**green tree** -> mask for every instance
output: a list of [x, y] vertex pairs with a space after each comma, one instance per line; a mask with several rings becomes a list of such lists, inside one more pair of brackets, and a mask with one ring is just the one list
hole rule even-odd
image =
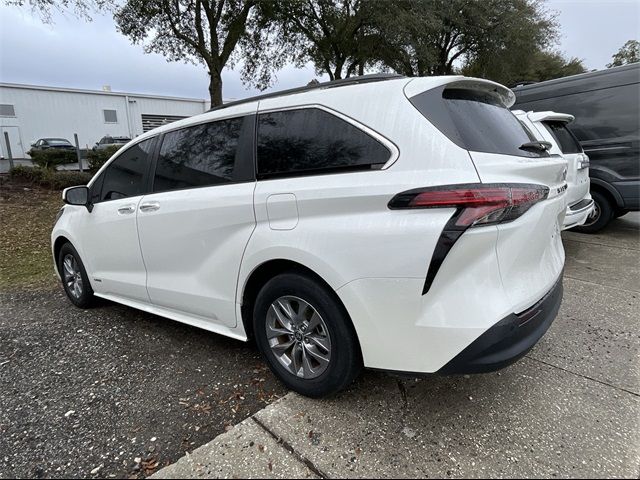
[[263, 0], [260, 4], [260, 25], [255, 32], [259, 32], [247, 46], [247, 67], [243, 77], [249, 81], [260, 71], [258, 87], [263, 87], [273, 71], [287, 61], [291, 61], [299, 68], [311, 61], [315, 66], [318, 74], [326, 73], [331, 80], [345, 78], [357, 73], [362, 74], [371, 54], [374, 27], [372, 20], [374, 9], [384, 3], [372, 0]]
[[519, 55], [550, 45], [557, 37], [557, 25], [553, 16], [543, 8], [542, 3], [537, 0], [486, 0], [482, 1], [462, 0], [393, 0], [377, 15], [376, 20], [380, 33], [379, 59], [381, 64], [408, 76], [438, 75], [454, 73], [458, 65], [491, 56], [514, 62]]
[[612, 62], [609, 64], [607, 64], [607, 68], [624, 65], [632, 63], [640, 62], [640, 43], [636, 40], [628, 40], [612, 57]]
[[514, 85], [520, 82], [537, 82], [583, 73], [587, 71], [580, 59], [576, 58], [567, 59], [558, 52], [546, 51], [536, 49], [532, 52], [519, 56], [517, 61], [506, 61], [499, 57], [486, 56], [477, 58], [463, 67], [461, 71], [464, 75], [485, 78], [510, 86]]
[[183, 61], [204, 64], [210, 76], [209, 91], [212, 106], [222, 105], [222, 71], [227, 66], [232, 66], [237, 59], [238, 46], [242, 40], [250, 35], [249, 31], [255, 20], [254, 11], [258, 0], [127, 0], [116, 11], [114, 17], [120, 31], [135, 43], [143, 44], [146, 52], [162, 53], [169, 61]]

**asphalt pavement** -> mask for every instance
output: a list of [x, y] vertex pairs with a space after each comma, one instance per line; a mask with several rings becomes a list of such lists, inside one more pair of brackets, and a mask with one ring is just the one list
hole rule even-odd
[[286, 392], [271, 374], [253, 346], [106, 301], [96, 308], [84, 310], [73, 307], [59, 288], [50, 292], [0, 294], [0, 478], [141, 477], [150, 474], [218, 435]]

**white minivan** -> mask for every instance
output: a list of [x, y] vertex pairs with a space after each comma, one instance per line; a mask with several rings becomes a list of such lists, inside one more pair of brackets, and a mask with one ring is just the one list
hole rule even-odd
[[589, 158], [584, 152], [578, 140], [568, 128], [568, 124], [574, 121], [575, 116], [551, 111], [537, 112], [525, 112], [521, 110], [512, 110], [516, 116], [536, 139], [550, 144], [549, 153], [553, 155], [562, 155], [567, 161], [568, 166], [567, 181], [567, 207], [563, 230], [583, 225], [589, 222], [595, 209], [594, 201], [590, 195]]
[[70, 301], [84, 309], [97, 296], [244, 341], [253, 338], [274, 373], [291, 389], [316, 398], [347, 387], [363, 367], [420, 374], [485, 372], [503, 367], [523, 356], [543, 335], [558, 312], [562, 296], [563, 249], [560, 233], [566, 211], [566, 160], [548, 153], [545, 145], [532, 140], [509, 108], [515, 100], [511, 90], [490, 81], [459, 76], [418, 78], [374, 74], [244, 100], [144, 133], [117, 152], [86, 185], [64, 190], [65, 204], [52, 231], [52, 250], [56, 268]]

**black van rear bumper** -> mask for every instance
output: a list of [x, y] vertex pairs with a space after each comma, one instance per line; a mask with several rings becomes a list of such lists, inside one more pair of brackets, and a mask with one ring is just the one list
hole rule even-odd
[[524, 356], [544, 335], [557, 315], [562, 299], [563, 292], [562, 275], [552, 289], [540, 300], [534, 305], [522, 313], [509, 315], [485, 332], [477, 339], [437, 372], [443, 374], [481, 373], [501, 369], [515, 362]]

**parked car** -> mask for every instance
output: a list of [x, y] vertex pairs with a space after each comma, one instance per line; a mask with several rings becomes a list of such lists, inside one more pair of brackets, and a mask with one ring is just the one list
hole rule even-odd
[[65, 205], [52, 230], [52, 251], [56, 268], [70, 301], [84, 309], [98, 296], [240, 340], [254, 339], [272, 370], [291, 389], [309, 396], [323, 396], [347, 387], [363, 367], [417, 373], [485, 372], [503, 367], [519, 359], [541, 338], [559, 311], [564, 255], [560, 232], [566, 205], [566, 160], [550, 154], [530, 137], [509, 109], [515, 100], [512, 91], [494, 82], [457, 76], [422, 78], [378, 75], [325, 83], [233, 103], [147, 132], [119, 151], [96, 174], [88, 185], [64, 190]]
[[110, 136], [104, 136], [95, 145], [92, 149], [95, 151], [98, 150], [102, 150], [112, 146], [116, 146], [120, 147], [132, 140], [129, 137], [119, 136], [114, 137]]
[[563, 224], [563, 230], [583, 225], [594, 210], [594, 203], [589, 192], [589, 158], [584, 152], [579, 142], [567, 126], [575, 119], [572, 115], [553, 112], [525, 112], [521, 110], [512, 111], [525, 126], [535, 140], [546, 142], [550, 145], [549, 154], [563, 156], [567, 161], [568, 166], [567, 177], [567, 206], [565, 218]]
[[590, 159], [591, 194], [595, 203], [594, 211], [585, 224], [575, 230], [587, 233], [593, 233], [601, 230], [614, 218], [640, 208], [640, 62], [629, 65], [542, 82], [515, 88], [517, 108], [526, 111], [556, 110], [573, 115], [575, 120], [570, 127]]
[[57, 149], [70, 150], [75, 151], [75, 146], [67, 140], [63, 138], [41, 138], [31, 143], [31, 149], [26, 153], [31, 156], [33, 152], [41, 151], [51, 149]]

